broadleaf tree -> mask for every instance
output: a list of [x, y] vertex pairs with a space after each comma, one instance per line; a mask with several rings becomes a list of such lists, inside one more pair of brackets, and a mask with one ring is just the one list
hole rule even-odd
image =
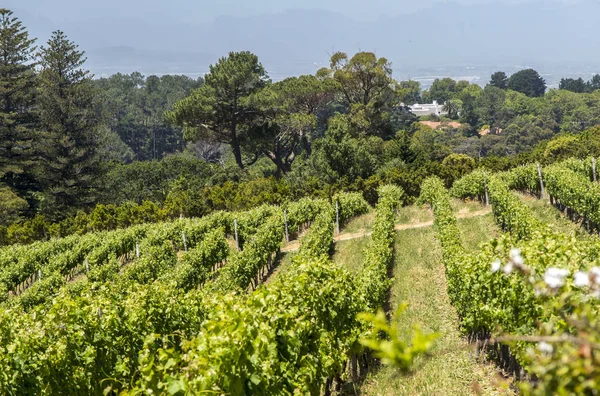
[[341, 101], [347, 106], [351, 116], [351, 122], [354, 128], [360, 130], [362, 134], [383, 137], [392, 137], [394, 133], [391, 120], [391, 115], [394, 109], [399, 103], [399, 98], [394, 88], [397, 84], [392, 77], [392, 71], [391, 64], [386, 58], [378, 57], [372, 52], [359, 52], [350, 59], [346, 53], [338, 52], [331, 57], [329, 74], [338, 84]]
[[476, 112], [482, 122], [489, 125], [492, 132], [494, 132], [499, 128], [499, 124], [502, 118], [504, 104], [506, 96], [504, 91], [497, 87], [488, 84], [483, 90], [476, 100]]
[[407, 81], [400, 81], [396, 87], [396, 91], [400, 101], [406, 105], [412, 105], [421, 102], [421, 89], [419, 81], [409, 80]]
[[317, 126], [319, 118], [328, 105], [334, 101], [336, 85], [331, 78], [320, 78], [309, 75], [304, 75], [297, 77], [292, 77], [271, 85], [253, 97], [253, 101], [256, 105], [265, 121], [257, 124], [250, 139], [260, 146], [259, 151], [271, 160], [277, 167], [277, 178], [291, 170], [291, 166], [298, 153], [303, 149], [310, 155], [312, 134]]
[[442, 79], [435, 79], [430, 88], [429, 93], [431, 100], [436, 100], [441, 105], [445, 104], [445, 102], [453, 98], [454, 94], [460, 90], [457, 87], [457, 81], [447, 77]]

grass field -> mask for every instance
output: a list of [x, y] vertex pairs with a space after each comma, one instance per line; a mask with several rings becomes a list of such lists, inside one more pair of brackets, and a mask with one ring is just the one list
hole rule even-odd
[[461, 233], [461, 241], [463, 246], [467, 251], [472, 252], [477, 250], [481, 244], [487, 242], [491, 239], [499, 236], [501, 232], [496, 225], [494, 221], [493, 214], [490, 213], [483, 216], [479, 216], [470, 218], [459, 219], [458, 222], [459, 229]]
[[367, 246], [372, 237], [366, 237], [343, 241], [340, 241], [335, 244], [335, 252], [332, 259], [334, 263], [343, 265], [351, 271], [356, 273], [361, 270], [363, 263], [363, 251]]

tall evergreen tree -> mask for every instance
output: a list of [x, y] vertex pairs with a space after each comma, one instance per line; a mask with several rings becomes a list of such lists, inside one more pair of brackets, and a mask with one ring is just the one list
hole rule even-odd
[[182, 75], [144, 76], [137, 71], [128, 75], [118, 73], [107, 78], [94, 79], [94, 84], [100, 92], [99, 110], [103, 115], [104, 122], [110, 129], [110, 135], [114, 141], [116, 135], [132, 150], [135, 160], [144, 160], [157, 159], [174, 152], [181, 151], [186, 147], [182, 128], [178, 126], [167, 123], [163, 116], [164, 112], [171, 109], [174, 104], [188, 96], [192, 89], [199, 88], [203, 83], [203, 78], [195, 79]]
[[515, 91], [523, 93], [530, 97], [539, 97], [544, 95], [546, 90], [546, 84], [544, 79], [540, 76], [538, 72], [533, 69], [525, 69], [512, 74], [508, 81], [508, 88]]
[[600, 74], [595, 74], [591, 79], [591, 80], [586, 83], [587, 87], [587, 90], [590, 92], [600, 89]]
[[497, 71], [491, 75], [491, 79], [489, 83], [491, 85], [499, 88], [505, 90], [508, 86], [508, 78], [505, 72], [499, 71]]
[[33, 147], [36, 134], [35, 130], [36, 119], [34, 111], [36, 82], [34, 55], [35, 49], [34, 45], [35, 39], [30, 38], [26, 29], [10, 10], [1, 8], [0, 13], [0, 185], [6, 185], [20, 196], [31, 199], [30, 193], [35, 187], [32, 169], [35, 164], [35, 159]]
[[99, 161], [97, 153], [99, 117], [95, 110], [95, 89], [89, 72], [82, 67], [86, 59], [83, 52], [78, 50], [78, 46], [68, 39], [62, 31], [54, 31], [47, 44], [39, 53], [41, 68], [39, 75], [38, 113], [43, 136], [39, 149], [45, 165], [41, 170], [40, 177], [43, 183], [45, 198], [44, 210], [54, 217], [60, 217], [64, 212], [84, 206], [93, 200], [92, 190], [99, 171]]
[[561, 78], [559, 85], [559, 89], [567, 90], [572, 92], [581, 93], [585, 92], [587, 88], [586, 84], [581, 77], [577, 79], [569, 78]]
[[[203, 140], [215, 143], [230, 144], [237, 165], [242, 169], [255, 162], [260, 157], [252, 143], [248, 138], [248, 132], [255, 124], [257, 117], [257, 111], [249, 101], [249, 97], [262, 89], [270, 83], [268, 76], [257, 56], [247, 51], [241, 52], [230, 52], [227, 58], [221, 57], [215, 65], [210, 65], [210, 71], [205, 77], [205, 85], [191, 92], [190, 96], [178, 102], [173, 106], [173, 110], [166, 113], [166, 117], [173, 123], [184, 128], [184, 132], [186, 139], [193, 141]], [[249, 154], [253, 154], [254, 158], [246, 162], [242, 152], [245, 147], [249, 148]]]

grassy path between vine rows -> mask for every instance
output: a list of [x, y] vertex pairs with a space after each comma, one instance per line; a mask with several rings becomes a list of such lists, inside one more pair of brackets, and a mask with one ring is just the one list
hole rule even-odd
[[[506, 394], [506, 385], [492, 364], [478, 362], [474, 357], [472, 348], [461, 335], [458, 329], [458, 318], [446, 292], [446, 281], [439, 243], [435, 238], [433, 227], [401, 230], [397, 234], [396, 239], [394, 269], [394, 280], [390, 297], [393, 311], [403, 302], [408, 302], [408, 308], [398, 320], [398, 325], [404, 337], [409, 338], [414, 325], [419, 325], [425, 333], [438, 332], [443, 335], [437, 341], [429, 357], [418, 360], [414, 371], [404, 375], [392, 368], [384, 366], [378, 371], [369, 375], [359, 394], [370, 395], [466, 395], [472, 394], [493, 395]], [[474, 249], [482, 242], [488, 240], [498, 233], [491, 214], [459, 220], [461, 235], [468, 250]]]
[[[369, 228], [362, 228], [357, 231], [350, 232], [346, 229], [342, 232], [334, 237], [334, 242], [341, 242], [370, 236], [372, 232]], [[425, 222], [397, 223], [394, 229], [398, 231], [410, 229], [415, 229], [429, 227], [433, 225], [433, 220], [423, 221]], [[458, 213], [456, 218], [461, 219], [483, 216], [491, 213], [491, 209], [486, 208], [478, 211]], [[299, 250], [300, 241], [292, 241], [280, 250], [285, 253]], [[365, 220], [362, 216], [359, 220]]]
[[544, 199], [540, 200], [535, 197], [530, 195], [517, 193], [523, 203], [525, 203], [532, 211], [536, 218], [542, 222], [542, 223], [551, 225], [555, 229], [560, 232], [567, 233], [574, 233], [579, 238], [585, 238], [590, 237], [590, 234], [578, 224], [573, 222], [565, 216], [562, 212], [552, 205], [550, 203], [549, 199]]
[[[351, 270], [358, 270], [362, 261], [362, 250], [367, 246], [367, 242], [370, 238], [375, 212], [373, 211], [350, 220], [343, 228], [340, 234], [334, 237], [335, 247], [334, 262], [343, 263]], [[399, 231], [404, 230], [431, 227], [433, 223], [433, 215], [431, 210], [414, 206], [407, 206], [399, 209], [396, 221], [395, 229]], [[300, 240], [295, 240], [281, 248], [278, 264], [265, 283], [268, 283], [281, 273], [285, 272], [290, 265], [292, 257], [299, 248]], [[488, 215], [492, 210], [477, 203], [454, 200], [453, 205], [457, 213], [457, 217], [462, 219]]]
[[[407, 339], [416, 323], [426, 332], [438, 332], [442, 334], [429, 357], [417, 360], [416, 369], [405, 375], [392, 368], [384, 366], [370, 373], [360, 388], [355, 390], [358, 395], [492, 395], [511, 394], [505, 390], [509, 384], [499, 374], [493, 364], [480, 362], [475, 357], [472, 348], [461, 335], [458, 329], [458, 318], [446, 292], [446, 281], [439, 243], [435, 238], [432, 225], [433, 215], [429, 209], [411, 206], [400, 209], [397, 218], [394, 267], [394, 281], [390, 293], [391, 307], [393, 311], [403, 302], [408, 302], [408, 308], [398, 320], [398, 327]], [[332, 260], [346, 267], [353, 272], [359, 272], [363, 264], [363, 251], [369, 242], [373, 212], [350, 221], [337, 238]], [[481, 243], [499, 235], [490, 210], [477, 203], [467, 203], [455, 201], [453, 205], [458, 218], [463, 243], [468, 251], [475, 251]], [[283, 253], [277, 272], [281, 277], [290, 266], [294, 251]]]

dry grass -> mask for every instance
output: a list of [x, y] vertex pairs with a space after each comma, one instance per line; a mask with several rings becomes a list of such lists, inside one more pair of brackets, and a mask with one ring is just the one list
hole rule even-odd
[[272, 282], [276, 277], [283, 276], [291, 267], [293, 257], [298, 253], [296, 252], [280, 252], [278, 258], [279, 262], [277, 263], [275, 268], [269, 276], [262, 284], [268, 284]]
[[433, 220], [434, 216], [432, 211], [425, 206], [421, 207], [414, 205], [399, 208], [396, 220], [396, 224], [414, 224], [421, 223]]
[[461, 241], [463, 246], [467, 251], [472, 252], [477, 250], [481, 244], [487, 242], [491, 239], [499, 236], [501, 232], [494, 222], [493, 214], [490, 213], [483, 216], [459, 219], [458, 225], [461, 233]]
[[480, 211], [486, 207], [478, 201], [467, 200], [465, 201], [457, 199], [452, 199], [451, 205], [456, 213], [460, 216], [468, 213]]
[[371, 211], [363, 215], [350, 219], [347, 224], [343, 225], [341, 233], [354, 233], [371, 230], [373, 221], [375, 217], [375, 211], [371, 209]]

